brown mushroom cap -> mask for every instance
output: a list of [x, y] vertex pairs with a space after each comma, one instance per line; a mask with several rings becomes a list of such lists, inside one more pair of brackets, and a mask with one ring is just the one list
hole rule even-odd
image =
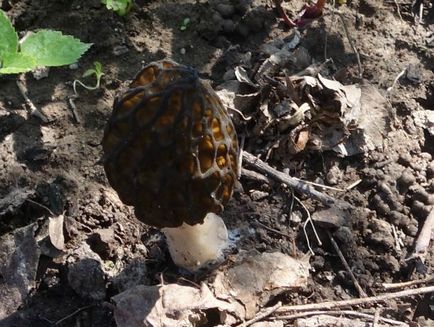
[[238, 143], [235, 129], [231, 120], [217, 95], [207, 83], [198, 78], [198, 73], [194, 69], [166, 60], [149, 64], [137, 75], [127, 91], [115, 100], [113, 111], [106, 127], [103, 140], [104, 166], [109, 182], [125, 204], [134, 206], [137, 217], [147, 224], [157, 227], [178, 227], [184, 222], [190, 225], [201, 223], [208, 212], [219, 213], [231, 197], [238, 171]]

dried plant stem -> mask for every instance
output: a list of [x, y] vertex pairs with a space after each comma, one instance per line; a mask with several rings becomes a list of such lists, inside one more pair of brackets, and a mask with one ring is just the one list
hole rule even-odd
[[401, 14], [400, 7], [397, 1], [398, 0], [394, 0], [394, 4], [395, 3], [397, 9], [397, 13], [401, 21], [402, 23], [403, 21], [403, 19]]
[[420, 232], [415, 241], [414, 249], [412, 253], [409, 257], [409, 259], [415, 258], [419, 258], [423, 263], [425, 259], [429, 246], [431, 239], [431, 234], [434, 228], [434, 207], [430, 212], [425, 221], [420, 231]]
[[249, 179], [259, 182], [268, 183], [268, 185], [271, 181], [265, 176], [261, 174], [251, 170], [244, 168], [242, 168], [241, 171], [241, 175]]
[[296, 311], [322, 310], [359, 305], [366, 304], [371, 304], [383, 301], [405, 297], [424, 294], [434, 292], [434, 286], [428, 286], [419, 288], [383, 294], [375, 296], [369, 297], [338, 301], [330, 301], [326, 302], [309, 304], [301, 305], [287, 306], [283, 306], [275, 311], [278, 313], [282, 313], [285, 314]]
[[359, 53], [353, 42], [352, 38], [351, 38], [344, 18], [342, 13], [341, 12], [337, 10], [333, 10], [333, 13], [336, 13], [339, 17], [341, 21], [344, 28], [345, 33], [348, 40], [352, 49], [356, 56], [359, 72], [359, 78], [361, 79], [363, 75], [363, 68], [361, 62]]
[[405, 282], [393, 283], [383, 283], [382, 286], [387, 290], [392, 289], [403, 288], [411, 286], [413, 286], [421, 284], [426, 284], [434, 282], [434, 276], [430, 276], [430, 277], [423, 279], [409, 281]]
[[344, 201], [336, 199], [328, 195], [315, 190], [312, 186], [305, 183], [303, 181], [297, 180], [288, 175], [273, 168], [263, 161], [248, 152], [244, 151], [243, 154], [243, 158], [245, 163], [255, 168], [262, 173], [278, 181], [291, 187], [298, 192], [306, 195], [319, 201], [324, 204], [328, 206], [336, 206], [342, 209], [351, 209], [352, 207], [350, 204]]
[[74, 96], [69, 97], [68, 101], [70, 106], [73, 117], [76, 122], [76, 123], [80, 124], [81, 122], [81, 120], [77, 112], [77, 111], [75, 103], [75, 99], [78, 97], [74, 95]]
[[[292, 315], [281, 316], [273, 317], [272, 320], [292, 320], [309, 316], [313, 316], [326, 314], [329, 315], [348, 316], [352, 316], [369, 320], [374, 320], [375, 316], [371, 314], [353, 311], [349, 310], [329, 311], [324, 310], [322, 311], [310, 311], [292, 314]], [[401, 326], [401, 327], [408, 326], [406, 323], [399, 321], [381, 317], [379, 317], [379, 321], [380, 321], [394, 325]]]
[[375, 312], [373, 321], [372, 326], [373, 327], [378, 327], [379, 325], [380, 316], [381, 310], [378, 308]]
[[349, 265], [339, 247], [335, 240], [329, 231], [327, 231], [327, 233], [334, 248], [351, 279], [360, 297], [367, 297], [367, 295], [362, 288], [355, 277]]
[[271, 307], [263, 309], [263, 310], [258, 313], [255, 317], [250, 320], [238, 325], [238, 327], [246, 327], [251, 325], [269, 316], [282, 306], [282, 304], [283, 303], [279, 302], [277, 304]]
[[269, 231], [273, 232], [277, 234], [288, 238], [289, 239], [293, 238], [288, 234], [275, 229], [268, 226], [258, 221], [253, 221], [254, 223], [263, 228]]
[[30, 109], [29, 113], [34, 116], [38, 118], [44, 123], [48, 123], [49, 119], [45, 116], [45, 114], [36, 107], [30, 99], [27, 94], [27, 89], [23, 82], [17, 79], [16, 84], [22, 96], [25, 100], [26, 103]]
[[93, 307], [95, 305], [91, 304], [93, 305], [88, 305], [80, 308], [76, 310], [70, 314], [59, 320], [54, 323], [54, 326], [58, 326], [59, 325], [66, 320], [76, 315], [82, 311], [86, 310]]

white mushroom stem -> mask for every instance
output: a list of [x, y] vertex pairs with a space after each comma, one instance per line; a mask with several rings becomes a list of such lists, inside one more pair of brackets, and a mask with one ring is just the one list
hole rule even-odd
[[221, 217], [213, 213], [208, 213], [204, 219], [204, 223], [191, 226], [185, 223], [179, 227], [175, 228], [163, 228], [162, 231], [166, 237], [170, 254], [175, 264], [186, 269], [193, 272], [212, 263], [221, 261], [224, 258], [223, 251], [228, 245], [228, 233], [225, 225]]

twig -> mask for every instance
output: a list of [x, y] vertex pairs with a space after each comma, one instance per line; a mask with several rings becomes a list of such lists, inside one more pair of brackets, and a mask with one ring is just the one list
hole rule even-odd
[[344, 201], [336, 199], [326, 194], [324, 194], [316, 190], [311, 186], [301, 181], [296, 180], [290, 176], [271, 167], [266, 163], [261, 160], [248, 152], [244, 151], [243, 156], [244, 161], [258, 170], [262, 173], [267, 175], [276, 180], [293, 188], [298, 192], [306, 195], [319, 201], [324, 204], [328, 206], [336, 206], [342, 209], [351, 209], [352, 205]]
[[238, 325], [238, 327], [246, 327], [251, 325], [271, 315], [272, 314], [282, 306], [282, 304], [283, 303], [279, 302], [277, 304], [271, 307], [265, 309], [259, 312], [255, 317], [250, 320]]
[[372, 326], [373, 327], [378, 327], [378, 325], [380, 318], [381, 309], [379, 307], [375, 312], [373, 321]]
[[27, 90], [25, 86], [20, 80], [16, 80], [16, 84], [22, 96], [25, 100], [26, 103], [30, 109], [30, 110], [29, 114], [34, 116], [38, 118], [44, 123], [48, 123], [49, 119], [45, 116], [45, 114], [36, 107], [30, 99], [27, 94]]
[[241, 175], [242, 168], [242, 164], [244, 148], [245, 141], [245, 137], [244, 134], [241, 138], [240, 146], [239, 149], [240, 149], [238, 165], [237, 170], [238, 168], [238, 174], [237, 178], [239, 179]]
[[[351, 316], [373, 320], [375, 315], [364, 313], [348, 310], [340, 310], [338, 311], [311, 311], [298, 313], [290, 315], [272, 317], [271, 320], [292, 320], [309, 316], [322, 315], [322, 314], [343, 316], [341, 315]], [[403, 322], [386, 318], [380, 317], [379, 320], [387, 323], [404, 327], [409, 325]]]
[[423, 1], [421, 1], [419, 9], [419, 23], [422, 24], [423, 22], [423, 13], [424, 5]]
[[53, 213], [53, 211], [46, 206], [42, 204], [37, 202], [30, 199], [25, 199], [25, 201], [29, 202], [38, 206], [46, 210], [53, 216], [57, 216], [57, 215]]
[[367, 297], [367, 295], [362, 288], [355, 277], [347, 261], [344, 256], [335, 240], [329, 231], [327, 231], [327, 233], [334, 248], [340, 259], [351, 279], [360, 297]]
[[402, 70], [395, 78], [391, 86], [387, 88], [386, 92], [390, 92], [395, 86], [399, 79], [406, 73], [407, 69], [408, 68], [406, 68]]
[[345, 190], [348, 190], [346, 191], [350, 190], [362, 182], [362, 179], [360, 179], [356, 181], [348, 186], [347, 186]]
[[310, 242], [309, 237], [308, 237], [306, 228], [308, 223], [310, 223], [312, 227], [313, 231], [319, 245], [322, 246], [322, 243], [317, 232], [312, 219], [310, 213], [305, 206], [294, 194], [293, 197], [304, 209], [308, 216], [308, 217], [304, 223], [303, 225], [303, 229], [306, 239], [308, 247], [313, 256], [315, 254], [310, 245]]
[[78, 96], [75, 95], [70, 97], [69, 96], [68, 100], [71, 110], [74, 120], [75, 118], [76, 123], [80, 124], [81, 122], [81, 121], [76, 109], [75, 100]]
[[304, 183], [311, 185], [316, 186], [320, 188], [332, 190], [340, 192], [344, 192], [345, 190], [343, 189], [330, 186], [313, 182], [303, 180], [296, 177], [291, 177], [293, 178]]
[[229, 107], [228, 105], [227, 109], [231, 110], [239, 114], [244, 121], [248, 121], [252, 119], [254, 117], [252, 116], [248, 116], [250, 117], [245, 116], [241, 111], [233, 107]]
[[74, 316], [84, 310], [86, 310], [94, 306], [94, 304], [92, 304], [80, 308], [76, 310], [70, 314], [59, 320], [54, 323], [54, 326], [56, 326], [60, 324], [66, 320]]
[[341, 12], [337, 10], [333, 10], [333, 12], [337, 14], [341, 20], [341, 21], [343, 25], [346, 36], [354, 53], [355, 53], [357, 61], [359, 72], [359, 78], [361, 79], [363, 75], [363, 68], [361, 62], [359, 53], [353, 42], [352, 38], [351, 38], [344, 18]]
[[428, 247], [431, 240], [431, 234], [434, 227], [434, 207], [430, 212], [425, 221], [421, 229], [419, 234], [415, 240], [414, 250], [413, 250], [408, 259], [418, 258], [424, 263], [427, 252]]
[[267, 230], [273, 232], [282, 236], [284, 236], [290, 239], [293, 238], [290, 235], [275, 229], [268, 226], [258, 221], [254, 221], [254, 223]]
[[434, 276], [431, 276], [424, 279], [414, 280], [405, 282], [393, 283], [383, 283], [382, 286], [387, 290], [392, 289], [403, 288], [420, 284], [428, 284], [434, 282]]
[[271, 183], [270, 179], [263, 175], [254, 171], [246, 169], [247, 168], [242, 168], [241, 171], [242, 176], [243, 176], [252, 180], [269, 184]]
[[434, 286], [428, 286], [419, 288], [383, 294], [375, 296], [369, 297], [338, 301], [329, 301], [320, 303], [316, 303], [301, 305], [287, 306], [283, 306], [275, 311], [278, 313], [287, 313], [297, 311], [322, 310], [344, 307], [366, 304], [371, 304], [383, 301], [399, 298], [411, 296], [424, 294], [434, 292]]
[[398, 0], [394, 0], [394, 4], [395, 3], [397, 9], [397, 13], [401, 21], [402, 23], [403, 21], [403, 19], [401, 14], [400, 7], [397, 1]]

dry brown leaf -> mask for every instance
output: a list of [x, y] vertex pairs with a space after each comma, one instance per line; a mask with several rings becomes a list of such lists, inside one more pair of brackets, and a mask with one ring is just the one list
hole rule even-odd
[[117, 295], [112, 298], [116, 305], [114, 312], [116, 322], [118, 327], [140, 327], [147, 326], [158, 327], [193, 326], [202, 324], [207, 321], [207, 314], [206, 310], [215, 309], [221, 312], [221, 323], [225, 323], [226, 314], [236, 312], [236, 308], [234, 305], [224, 301], [216, 299], [206, 284], [202, 283], [200, 289], [193, 287], [174, 284], [150, 286], [140, 285], [130, 289]]
[[60, 215], [56, 217], [49, 217], [48, 232], [49, 233], [50, 241], [55, 248], [62, 251], [64, 248], [64, 236], [63, 232], [64, 216]]
[[246, 319], [252, 318], [259, 309], [259, 307], [266, 304], [271, 297], [291, 289], [298, 288], [306, 286], [310, 266], [308, 261], [296, 259], [279, 252], [269, 253], [254, 253], [248, 252], [241, 260], [238, 264], [224, 272], [219, 272], [216, 277], [213, 287], [217, 298], [234, 301], [234, 298], [242, 303], [246, 310]]

